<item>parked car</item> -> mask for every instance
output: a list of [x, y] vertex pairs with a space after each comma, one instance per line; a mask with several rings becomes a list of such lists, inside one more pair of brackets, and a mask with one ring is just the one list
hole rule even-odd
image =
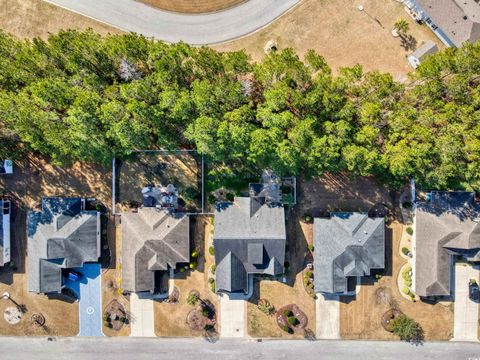
[[0, 175], [7, 174], [12, 174], [13, 172], [13, 162], [10, 160], [0, 160]]
[[469, 284], [469, 299], [475, 302], [479, 302], [480, 298], [480, 291], [479, 286], [475, 279], [470, 279]]
[[63, 276], [72, 281], [79, 281], [82, 279], [83, 275], [79, 272], [72, 269], [67, 269], [65, 270], [64, 271]]

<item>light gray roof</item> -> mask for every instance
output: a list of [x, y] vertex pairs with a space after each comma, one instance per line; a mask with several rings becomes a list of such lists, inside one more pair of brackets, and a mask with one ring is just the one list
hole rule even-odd
[[428, 55], [434, 54], [434, 53], [438, 52], [438, 48], [436, 44], [434, 42], [430, 41], [426, 41], [426, 42], [414, 51], [410, 56], [417, 58], [419, 60], [421, 60]]
[[331, 213], [331, 218], [314, 218], [314, 246], [315, 250], [314, 265], [314, 284], [316, 292], [329, 293], [343, 293], [347, 291], [347, 277], [370, 275], [370, 269], [382, 269], [385, 265], [385, 227], [384, 218], [369, 218], [366, 213]]
[[214, 242], [216, 269], [216, 288], [218, 292], [248, 292], [248, 274], [260, 274], [277, 275], [283, 273], [286, 237], [284, 207], [279, 205], [269, 205], [247, 197], [236, 197], [233, 203], [218, 203], [215, 212]]
[[176, 267], [178, 263], [189, 263], [190, 257], [189, 217], [184, 214], [176, 213], [171, 213], [167, 211], [149, 207], [144, 207], [135, 212], [128, 212], [122, 213], [122, 272], [123, 288], [128, 291], [134, 292], [149, 291], [153, 292], [155, 288], [155, 271], [164, 271]]
[[418, 5], [427, 13], [436, 25], [440, 27], [450, 40], [454, 43], [456, 47], [460, 47], [465, 42], [475, 42], [480, 36], [480, 8], [479, 3], [475, 0], [415, 0]]
[[479, 256], [480, 246], [480, 206], [475, 203], [475, 194], [470, 192], [432, 192], [430, 201], [417, 204], [415, 215], [415, 227], [414, 231], [415, 241], [415, 293], [423, 297], [439, 295], [450, 295], [451, 286], [450, 282], [452, 255], [460, 255], [472, 261]]
[[86, 211], [82, 209], [82, 199], [76, 198], [43, 198], [41, 211], [29, 211], [27, 215], [28, 257], [28, 290], [32, 292], [43, 293], [60, 292], [62, 287], [61, 268], [69, 268], [80, 267], [86, 262], [97, 262], [100, 255], [100, 228], [99, 213], [95, 211]]

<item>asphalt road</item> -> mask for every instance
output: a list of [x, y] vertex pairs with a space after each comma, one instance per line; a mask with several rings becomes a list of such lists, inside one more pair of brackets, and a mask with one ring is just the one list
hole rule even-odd
[[198, 45], [220, 43], [246, 35], [267, 25], [299, 2], [299, 0], [250, 0], [235, 7], [226, 10], [208, 14], [190, 15], [163, 11], [133, 0], [45, 0], [45, 1], [89, 17], [126, 31], [134, 32], [170, 42], [177, 42], [181, 41]]
[[255, 359], [268, 360], [291, 359], [311, 360], [328, 359], [350, 360], [405, 359], [411, 360], [422, 359], [462, 359], [469, 360], [480, 359], [480, 345], [476, 343], [458, 343], [454, 342], [426, 343], [417, 346], [401, 342], [355, 341], [277, 341], [221, 340], [215, 343], [210, 343], [200, 339], [187, 339], [109, 338], [57, 338], [49, 341], [45, 338], [33, 338], [12, 337], [0, 339], [0, 360], [7, 359], [23, 360], [64, 359], [72, 360], [83, 359], [122, 360], [133, 359], [137, 360], [148, 359], [193, 359], [244, 360]]

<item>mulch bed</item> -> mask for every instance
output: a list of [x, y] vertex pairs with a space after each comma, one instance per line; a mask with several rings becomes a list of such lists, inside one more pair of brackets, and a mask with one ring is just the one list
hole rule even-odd
[[390, 309], [382, 315], [381, 323], [383, 328], [388, 332], [392, 332], [391, 325], [391, 321], [403, 314], [400, 310], [396, 309]]
[[[305, 329], [308, 323], [308, 319], [305, 313], [295, 304], [290, 304], [284, 306], [277, 310], [276, 314], [277, 324], [282, 330], [289, 329], [288, 333], [304, 333], [304, 329]], [[290, 324], [286, 315], [286, 312], [290, 312], [296, 320], [296, 324]]]
[[[206, 330], [209, 328], [213, 328], [216, 324], [216, 316], [214, 308], [212, 304], [208, 302], [202, 302], [187, 314], [186, 321], [191, 330], [197, 331], [201, 331]], [[204, 310], [208, 310], [208, 315], [204, 314]]]
[[[114, 299], [106, 306], [104, 313], [106, 323], [109, 328], [115, 331], [119, 331], [127, 322], [128, 324], [128, 318], [126, 313], [125, 308], [120, 302]], [[121, 319], [125, 319], [125, 321], [121, 321]]]
[[[313, 284], [314, 275], [313, 260], [313, 255], [309, 250], [305, 257], [304, 262], [304, 268], [302, 272], [302, 279], [305, 291], [312, 297], [314, 298], [315, 297], [315, 293], [314, 289], [310, 284], [314, 285]], [[307, 266], [310, 264], [310, 267]]]

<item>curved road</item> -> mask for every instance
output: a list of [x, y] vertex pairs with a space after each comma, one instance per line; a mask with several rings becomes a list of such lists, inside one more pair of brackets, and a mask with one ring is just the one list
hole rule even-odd
[[163, 11], [133, 0], [44, 0], [50, 3], [94, 19], [126, 31], [139, 33], [148, 37], [152, 37], [169, 42], [177, 42], [182, 41], [197, 45], [211, 44], [223, 42], [243, 36], [255, 31], [267, 25], [298, 3], [300, 0], [250, 0], [238, 6], [222, 11], [214, 13], [195, 15], [180, 14]]

